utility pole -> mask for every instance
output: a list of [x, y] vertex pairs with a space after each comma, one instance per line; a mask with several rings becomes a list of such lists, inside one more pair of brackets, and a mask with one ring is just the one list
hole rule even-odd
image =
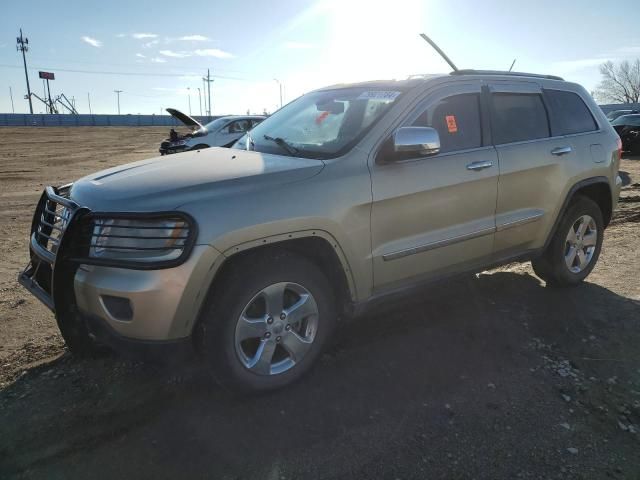
[[92, 114], [91, 104], [90, 99], [90, 94], [91, 93], [87, 92], [88, 104], [89, 113]]
[[208, 68], [207, 73], [207, 77], [202, 80], [207, 83], [206, 84], [208, 92], [207, 94], [208, 98], [208, 107], [207, 116], [211, 116], [212, 112], [211, 101], [211, 84], [214, 80], [213, 81], [210, 77], [210, 71]]
[[12, 88], [13, 87], [9, 86], [10, 96], [12, 109], [12, 113], [15, 113], [14, 103], [13, 101]]
[[199, 102], [199, 106], [200, 116], [204, 115], [203, 114], [202, 107], [201, 90], [198, 86], [197, 88], [198, 90]]
[[274, 81], [278, 83], [279, 87], [280, 109], [283, 105], [283, 97], [282, 84], [280, 81], [280, 80], [274, 78]]
[[118, 115], [120, 115], [120, 93], [124, 92], [121, 90], [114, 90], [114, 91], [117, 95], [117, 101]]
[[190, 87], [187, 87], [188, 93], [188, 102], [189, 114], [191, 117], [192, 112], [191, 111], [190, 92]]
[[31, 94], [27, 69], [25, 52], [29, 50], [28, 43], [28, 38], [23, 38], [22, 30], [20, 28], [20, 37], [17, 37], [17, 50], [22, 52], [24, 68], [28, 93], [27, 94], [28, 99], [29, 103], [30, 113], [33, 114], [33, 110], [32, 103]]
[[48, 93], [49, 105], [49, 109], [51, 114], [53, 114], [54, 113], [53, 108], [53, 103], [51, 97], [49, 81], [49, 79], [46, 79], [46, 84]]

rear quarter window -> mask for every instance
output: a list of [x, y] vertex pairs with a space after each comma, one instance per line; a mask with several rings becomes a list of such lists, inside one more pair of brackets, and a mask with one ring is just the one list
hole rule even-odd
[[553, 135], [564, 135], [589, 132], [597, 130], [597, 125], [589, 109], [580, 96], [572, 92], [557, 90], [545, 90], [544, 94], [550, 106], [552, 123], [552, 129]]
[[547, 114], [541, 95], [537, 94], [503, 93], [493, 93], [492, 98], [493, 105], [492, 112], [492, 132], [494, 144], [503, 144], [549, 137], [550, 132]]

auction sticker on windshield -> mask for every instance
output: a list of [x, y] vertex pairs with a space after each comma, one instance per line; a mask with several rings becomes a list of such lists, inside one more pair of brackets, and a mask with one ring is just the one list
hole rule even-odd
[[364, 91], [356, 98], [360, 100], [366, 99], [381, 100], [386, 100], [393, 101], [402, 92], [396, 91]]

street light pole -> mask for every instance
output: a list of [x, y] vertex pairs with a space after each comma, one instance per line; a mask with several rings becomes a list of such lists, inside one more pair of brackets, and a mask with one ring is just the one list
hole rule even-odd
[[33, 114], [33, 110], [32, 103], [31, 94], [27, 69], [25, 52], [29, 50], [28, 43], [28, 38], [23, 38], [22, 30], [20, 28], [20, 37], [17, 37], [17, 50], [22, 52], [24, 68], [26, 80], [28, 95], [27, 93], [29, 103], [30, 113]]
[[13, 87], [9, 86], [10, 96], [12, 109], [12, 113], [15, 113], [13, 98], [12, 92], [12, 88]]
[[274, 81], [278, 83], [279, 87], [279, 94], [280, 104], [280, 108], [282, 108], [283, 104], [283, 99], [282, 84], [280, 81], [280, 80], [274, 78]]
[[202, 108], [201, 89], [198, 86], [197, 88], [198, 90], [199, 102], [199, 106], [200, 116], [202, 116], [203, 115]]
[[114, 91], [117, 95], [117, 101], [118, 115], [120, 115], [120, 93], [124, 92], [121, 90], [114, 90]]

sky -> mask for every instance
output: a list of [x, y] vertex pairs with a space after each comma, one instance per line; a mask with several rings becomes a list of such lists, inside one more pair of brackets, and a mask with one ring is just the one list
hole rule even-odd
[[[450, 72], [448, 65], [417, 35], [425, 31], [460, 68], [507, 69], [516, 58], [514, 70], [558, 75], [581, 84], [592, 92], [600, 80], [598, 66], [606, 60], [618, 61], [640, 57], [640, 31], [637, 27], [639, 0], [622, 0], [613, 5], [599, 0], [539, 0], [535, 2], [455, 0], [318, 0], [166, 1], [31, 0], [26, 2], [4, 2], [0, 23], [0, 112], [12, 112], [10, 88], [16, 113], [28, 112], [24, 71], [16, 43], [20, 27], [29, 40], [28, 71], [33, 93], [43, 97], [43, 83], [38, 77], [38, 70], [55, 72], [56, 79], [50, 83], [52, 97], [63, 93], [74, 100], [79, 113], [93, 113], [117, 113], [116, 90], [121, 90], [120, 105], [122, 114], [159, 114], [169, 106], [199, 115], [204, 74], [212, 71], [211, 100], [213, 115], [272, 112], [279, 107], [281, 85], [285, 103], [311, 90], [336, 83], [378, 79], [402, 79], [413, 74]], [[44, 112], [44, 105], [34, 98], [34, 112]]]

